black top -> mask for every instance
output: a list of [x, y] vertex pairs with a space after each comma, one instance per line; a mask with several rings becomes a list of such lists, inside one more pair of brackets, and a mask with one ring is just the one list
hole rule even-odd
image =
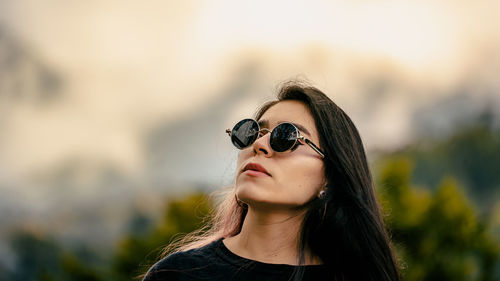
[[[242, 281], [281, 281], [279, 280], [287, 281], [298, 266], [282, 264], [272, 264], [255, 261], [241, 257], [231, 252], [224, 244], [222, 238], [202, 247], [182, 252], [173, 253], [156, 263], [149, 271], [143, 280], [146, 281], [166, 280], [171, 281], [192, 281], [207, 280], [216, 281], [216, 280], [225, 281], [235, 280]], [[302, 280], [327, 280], [328, 274], [326, 265], [306, 265]]]

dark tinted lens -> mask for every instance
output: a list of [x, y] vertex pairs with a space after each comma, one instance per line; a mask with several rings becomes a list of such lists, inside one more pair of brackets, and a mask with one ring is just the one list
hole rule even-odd
[[244, 119], [236, 124], [233, 129], [231, 133], [231, 141], [238, 149], [242, 149], [247, 147], [254, 143], [258, 136], [259, 127], [257, 121], [250, 119]]
[[298, 133], [294, 125], [287, 123], [282, 123], [274, 128], [272, 132], [270, 138], [270, 145], [273, 150], [279, 152], [283, 152], [289, 150], [295, 144], [297, 137]]

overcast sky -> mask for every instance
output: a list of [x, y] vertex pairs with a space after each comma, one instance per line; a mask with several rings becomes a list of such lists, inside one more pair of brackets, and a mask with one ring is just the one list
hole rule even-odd
[[[215, 100], [230, 85], [236, 82], [243, 68], [256, 67], [259, 73], [257, 95], [234, 105], [221, 127], [228, 127], [237, 117], [250, 115], [258, 103], [270, 96], [277, 82], [297, 75], [306, 77], [326, 92], [353, 117], [368, 145], [387, 147], [403, 144], [411, 138], [408, 108], [417, 104], [425, 104], [449, 94], [474, 70], [480, 70], [485, 83], [497, 83], [492, 72], [500, 69], [498, 51], [500, 39], [499, 1], [360, 1], [232, 1], [228, 0], [200, 1], [48, 0], [44, 1], [0, 0], [0, 30], [5, 30], [32, 56], [55, 72], [64, 81], [63, 96], [48, 108], [19, 103], [10, 103], [8, 112], [3, 114], [0, 169], [3, 179], [16, 178], [59, 164], [72, 156], [109, 160], [132, 174], [141, 172], [144, 167], [143, 136], [157, 125], [188, 117]], [[392, 81], [382, 107], [368, 114], [366, 85], [360, 85], [368, 76]]]

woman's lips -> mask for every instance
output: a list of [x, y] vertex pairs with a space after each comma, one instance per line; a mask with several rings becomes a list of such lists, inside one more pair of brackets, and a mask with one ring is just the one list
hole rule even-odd
[[242, 172], [248, 174], [248, 175], [259, 176], [271, 176], [271, 175], [264, 167], [259, 164], [255, 163], [249, 163], [243, 168]]
[[269, 177], [269, 175], [262, 172], [257, 171], [253, 170], [247, 170], [243, 172], [244, 174], [252, 176], [261, 177]]

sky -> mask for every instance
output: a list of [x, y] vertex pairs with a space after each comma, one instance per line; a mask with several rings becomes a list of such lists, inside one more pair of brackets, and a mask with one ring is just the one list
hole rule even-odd
[[[0, 28], [22, 48], [29, 59], [45, 66], [62, 80], [61, 94], [48, 105], [38, 105], [28, 101], [15, 102], [3, 97], [4, 113], [0, 113], [2, 139], [0, 143], [0, 177], [3, 182], [15, 182], [29, 176], [46, 173], [74, 158], [83, 158], [91, 163], [110, 162], [132, 175], [142, 174], [147, 166], [144, 149], [145, 137], [156, 128], [195, 116], [207, 106], [226, 96], [229, 85], [239, 84], [239, 76], [249, 68], [256, 72], [254, 94], [235, 102], [216, 127], [230, 127], [236, 119], [251, 115], [259, 103], [272, 97], [276, 84], [290, 77], [305, 77], [325, 92], [350, 114], [359, 128], [367, 147], [388, 149], [403, 145], [412, 140], [411, 109], [457, 93], [454, 89], [474, 73], [483, 73], [476, 78], [482, 85], [498, 83], [492, 74], [500, 69], [498, 48], [500, 44], [499, 2], [494, 0], [474, 1], [250, 1], [128, 1], [4, 0], [0, 2]], [[23, 78], [24, 73], [4, 67], [3, 73], [13, 72]], [[366, 90], [381, 87], [378, 94], [368, 96]], [[389, 86], [377, 84], [379, 80], [388, 81]], [[224, 163], [219, 166], [226, 170], [229, 164]], [[225, 148], [219, 153], [227, 153], [230, 148]], [[204, 158], [203, 164], [214, 160]], [[189, 158], [186, 162], [198, 160]]]

